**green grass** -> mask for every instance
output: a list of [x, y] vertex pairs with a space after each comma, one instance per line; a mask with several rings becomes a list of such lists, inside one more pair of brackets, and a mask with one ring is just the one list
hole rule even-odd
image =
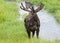
[[11, 3], [3, 1], [0, 0], [0, 23], [6, 21], [10, 21], [16, 19], [17, 16], [18, 18], [18, 8], [16, 4], [17, 3], [11, 2]]
[[60, 40], [51, 41], [43, 39], [42, 38], [38, 39], [36, 37], [29, 39], [28, 39], [26, 31], [24, 26], [24, 22], [23, 21], [13, 20], [15, 21], [1, 23], [0, 26], [0, 43], [60, 43]]
[[[23, 21], [20, 21], [18, 20], [18, 15], [20, 15], [18, 14], [18, 7], [15, 2], [7, 2], [3, 0], [0, 0], [0, 43], [60, 43], [60, 40], [49, 41], [49, 40], [46, 40], [41, 38], [40, 39], [37, 39], [35, 36], [34, 38], [28, 39], [27, 35], [26, 30], [25, 31], [24, 22]], [[23, 16], [25, 18], [25, 15]], [[56, 15], [56, 16], [58, 16]], [[33, 2], [33, 1], [32, 1]], [[58, 12], [59, 12], [59, 11]], [[57, 13], [56, 13], [57, 14]]]
[[37, 39], [36, 37], [29, 39], [28, 39], [26, 31], [24, 26], [24, 22], [22, 21], [14, 20], [10, 22], [5, 22], [0, 24], [0, 43], [60, 43], [60, 40], [51, 41], [42, 39], [43, 38]]

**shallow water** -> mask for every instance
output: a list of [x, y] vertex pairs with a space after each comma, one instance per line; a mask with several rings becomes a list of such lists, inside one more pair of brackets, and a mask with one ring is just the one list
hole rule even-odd
[[[58, 24], [54, 17], [55, 16], [53, 16], [45, 10], [44, 9], [40, 11], [37, 13], [37, 14], [40, 20], [40, 25], [41, 23], [40, 30], [39, 37], [45, 39], [51, 40], [60, 39], [60, 24]], [[25, 14], [28, 14], [28, 12], [24, 11], [19, 8], [19, 13], [22, 15], [18, 17], [20, 18], [17, 19], [21, 20], [25, 19], [21, 17]], [[18, 3], [18, 8], [20, 5], [20, 3]], [[36, 7], [35, 6], [35, 8], [36, 8]]]

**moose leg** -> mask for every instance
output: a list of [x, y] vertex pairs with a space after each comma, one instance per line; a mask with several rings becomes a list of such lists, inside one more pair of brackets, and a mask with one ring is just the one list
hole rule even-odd
[[34, 36], [35, 32], [34, 30], [32, 33], [32, 38]]
[[28, 37], [30, 38], [30, 32], [31, 31], [27, 30]]
[[39, 28], [36, 32], [36, 35], [38, 39], [39, 33]]

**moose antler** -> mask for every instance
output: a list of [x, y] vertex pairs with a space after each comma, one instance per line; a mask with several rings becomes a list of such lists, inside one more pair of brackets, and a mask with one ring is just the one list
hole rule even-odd
[[34, 11], [36, 12], [40, 11], [44, 6], [44, 4], [42, 2], [37, 9]]
[[30, 10], [26, 9], [21, 2], [22, 7], [21, 5], [20, 7], [21, 9], [26, 11], [30, 12]]
[[25, 5], [28, 10], [29, 7], [32, 11], [32, 7], [34, 7], [34, 5], [30, 2], [25, 1]]

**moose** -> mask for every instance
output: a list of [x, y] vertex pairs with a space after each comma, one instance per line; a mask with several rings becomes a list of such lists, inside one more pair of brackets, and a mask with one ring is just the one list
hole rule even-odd
[[[38, 19], [37, 12], [39, 12], [44, 7], [44, 4], [43, 3], [40, 4], [37, 9], [34, 9], [34, 5], [31, 3], [30, 2], [25, 2], [25, 5], [26, 7], [25, 8], [22, 2], [20, 7], [22, 10], [27, 11], [29, 12], [29, 15], [26, 16], [26, 18], [24, 20], [25, 27], [28, 35], [28, 38], [30, 38], [31, 37], [31, 33], [32, 33], [32, 38], [34, 35], [36, 30], [36, 35], [38, 39], [38, 36], [39, 36], [40, 21], [39, 18]], [[30, 8], [28, 9], [28, 8]], [[29, 9], [31, 9], [29, 10]]]

